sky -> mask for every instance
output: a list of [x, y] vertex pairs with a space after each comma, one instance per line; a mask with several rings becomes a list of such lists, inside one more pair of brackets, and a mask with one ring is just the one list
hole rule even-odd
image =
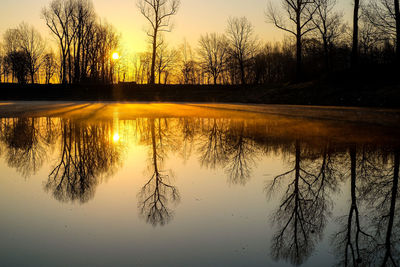
[[[177, 46], [182, 43], [185, 39], [193, 46], [197, 46], [197, 42], [201, 34], [214, 32], [221, 33], [225, 31], [226, 26], [229, 16], [246, 16], [253, 25], [256, 34], [261, 40], [268, 41], [278, 41], [283, 38], [284, 33], [272, 25], [265, 22], [264, 12], [268, 4], [268, 0], [181, 0], [181, 5], [178, 14], [173, 18], [174, 24], [173, 31], [167, 34], [166, 39], [170, 44], [170, 46]], [[99, 17], [115, 26], [122, 36], [122, 46], [124, 50], [132, 53], [145, 51], [147, 42], [145, 31], [147, 23], [138, 10], [136, 6], [136, 0], [93, 0], [95, 10]], [[2, 36], [6, 29], [15, 27], [23, 21], [33, 25], [37, 28], [50, 43], [54, 43], [54, 39], [47, 28], [43, 19], [41, 19], [41, 10], [50, 3], [51, 0], [1, 0], [2, 4], [0, 10], [0, 35]], [[337, 9], [344, 11], [348, 20], [351, 18], [352, 0], [338, 0]], [[281, 0], [269, 0], [275, 5], [279, 6]]]

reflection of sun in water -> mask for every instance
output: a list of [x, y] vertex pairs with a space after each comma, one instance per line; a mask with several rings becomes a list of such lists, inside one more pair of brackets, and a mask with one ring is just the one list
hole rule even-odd
[[116, 142], [118, 142], [120, 139], [120, 137], [118, 133], [115, 133], [113, 137], [113, 141]]
[[112, 59], [117, 60], [120, 58], [119, 53], [115, 52], [112, 54]]

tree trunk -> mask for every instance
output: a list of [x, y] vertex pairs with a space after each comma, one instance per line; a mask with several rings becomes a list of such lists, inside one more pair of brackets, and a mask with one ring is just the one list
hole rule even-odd
[[154, 30], [153, 43], [152, 59], [151, 66], [151, 70], [149, 84], [155, 84], [155, 62], [156, 58], [157, 40], [157, 29]]
[[66, 78], [66, 57], [64, 51], [63, 53], [63, 57], [62, 62], [63, 60], [62, 64], [63, 62], [62, 71], [62, 83], [65, 84], [67, 83]]
[[394, 0], [395, 13], [396, 25], [396, 63], [399, 64], [400, 64], [400, 13], [399, 0]]
[[158, 71], [158, 84], [161, 84], [161, 69], [159, 66]]
[[392, 238], [391, 240], [392, 234], [396, 207], [396, 203], [398, 192], [399, 174], [400, 156], [400, 152], [396, 150], [394, 157], [394, 170], [393, 181], [392, 192], [390, 210], [389, 215], [388, 230], [387, 228], [385, 247], [386, 245], [386, 252], [384, 257], [382, 266], [386, 266], [390, 258], [391, 260], [392, 258]]
[[301, 22], [301, 13], [300, 15], [301, 10], [301, 6], [298, 6], [298, 8], [296, 16], [297, 25], [296, 26], [297, 29], [296, 34], [296, 81], [300, 81], [303, 77], [302, 76], [302, 45]]
[[330, 57], [329, 52], [328, 43], [326, 39], [326, 37], [324, 37], [323, 40], [324, 51], [325, 63], [326, 72], [329, 72], [330, 70]]
[[31, 78], [31, 83], [34, 84], [34, 70], [31, 70], [30, 74]]
[[241, 77], [241, 81], [242, 85], [245, 85], [246, 83], [245, 76], [244, 65], [243, 58], [241, 58], [240, 61], [240, 67]]
[[353, 69], [357, 67], [358, 63], [358, 31], [359, 33], [358, 24], [359, 4], [360, 0], [354, 0], [354, 6], [353, 25], [353, 44], [352, 48], [351, 65]]

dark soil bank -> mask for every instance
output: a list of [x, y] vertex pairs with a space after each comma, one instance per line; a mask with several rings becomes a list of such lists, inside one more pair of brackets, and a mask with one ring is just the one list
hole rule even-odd
[[111, 86], [95, 85], [34, 85], [0, 84], [1, 95], [0, 100], [57, 100], [74, 101], [78, 100], [87, 101], [147, 101], [170, 102], [205, 102], [238, 103], [277, 104], [346, 106], [383, 107], [400, 108], [400, 86], [391, 84], [362, 84], [352, 83], [336, 85], [332, 83], [308, 82], [309, 83], [289, 84], [272, 86], [254, 85], [240, 86], [218, 85], [140, 85], [125, 83]]

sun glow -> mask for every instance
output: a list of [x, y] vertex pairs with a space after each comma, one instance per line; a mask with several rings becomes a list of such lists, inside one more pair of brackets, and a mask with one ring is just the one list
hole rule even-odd
[[118, 60], [120, 57], [119, 53], [118, 52], [114, 52], [112, 55], [112, 59], [114, 60]]
[[119, 142], [120, 138], [120, 137], [118, 133], [115, 133], [113, 137], [113, 140], [115, 143]]

